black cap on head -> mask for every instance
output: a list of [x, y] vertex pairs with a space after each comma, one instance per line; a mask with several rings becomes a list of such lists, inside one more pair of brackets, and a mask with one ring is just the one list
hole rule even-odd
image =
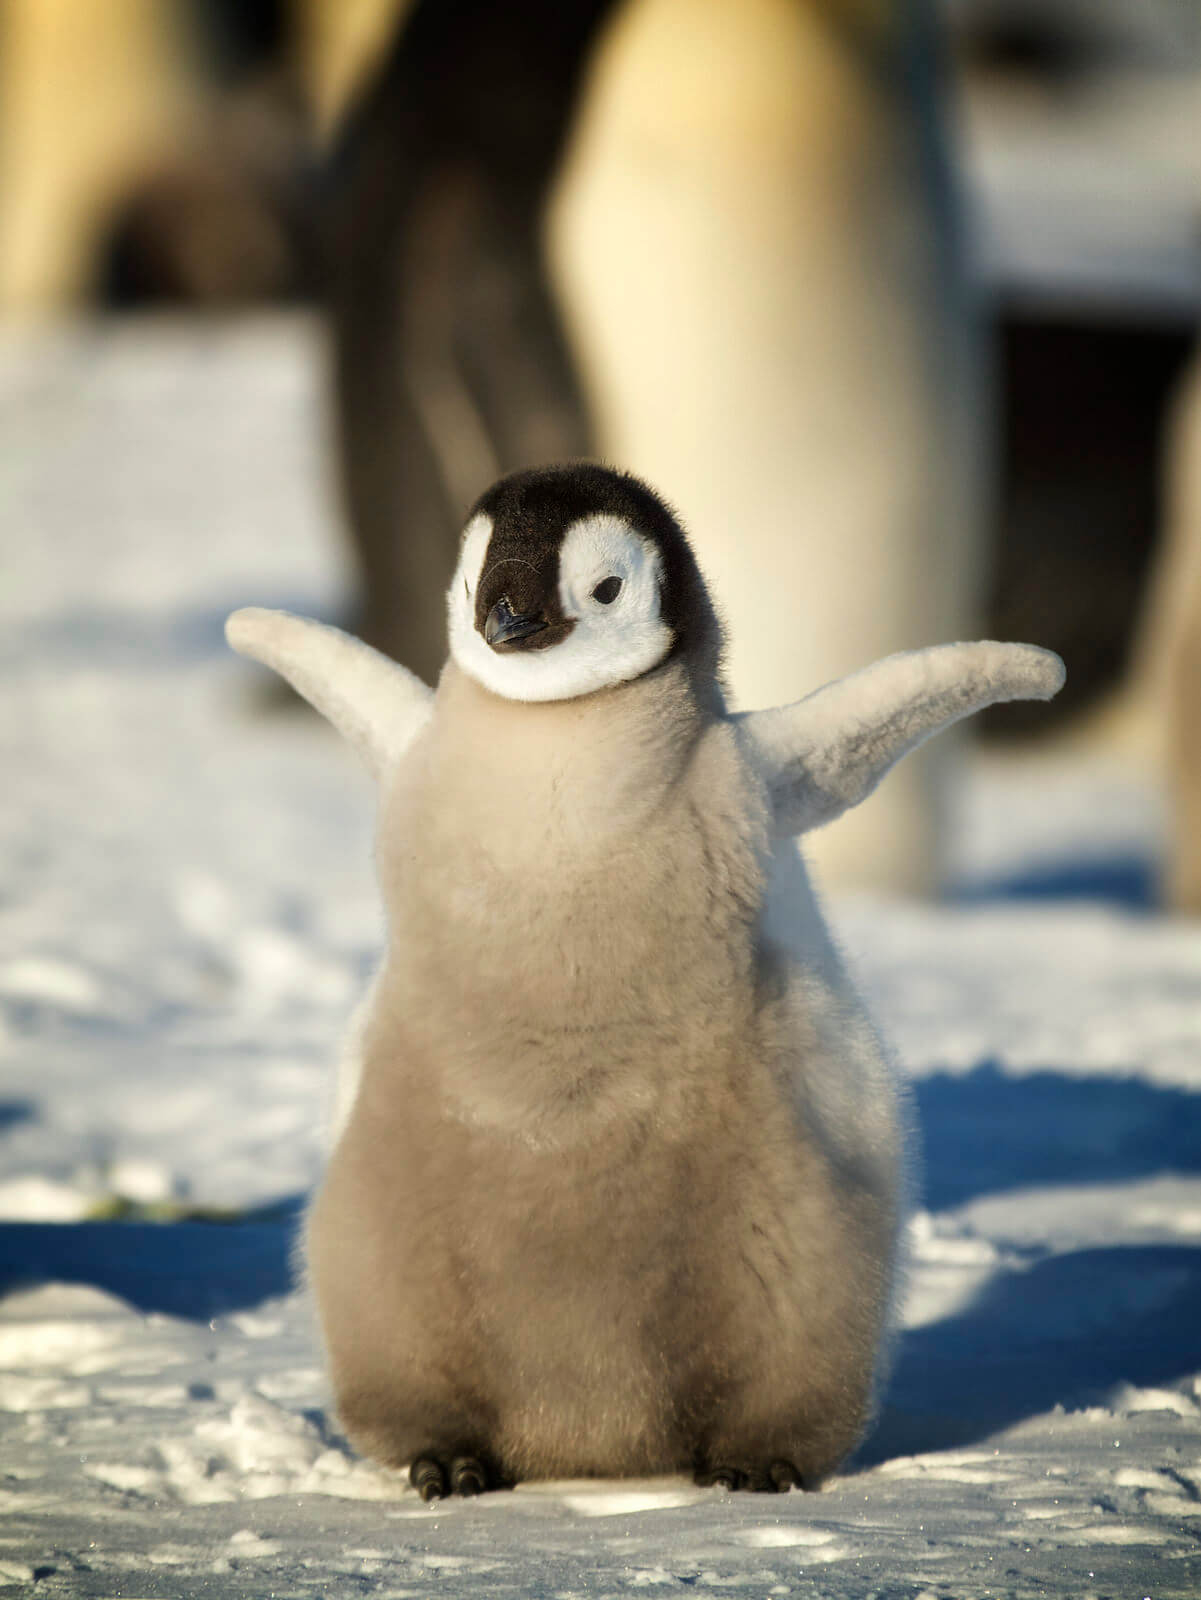
[[548, 648], [572, 630], [572, 620], [563, 615], [559, 597], [559, 551], [565, 531], [578, 520], [599, 515], [619, 518], [656, 546], [661, 558], [660, 614], [674, 638], [669, 657], [687, 653], [704, 670], [715, 674], [721, 646], [720, 629], [691, 547], [674, 513], [656, 493], [634, 476], [596, 463], [572, 463], [519, 471], [499, 480], [474, 504], [469, 519], [481, 513], [489, 518], [493, 527], [483, 572], [475, 598], [475, 625], [482, 634], [489, 617], [503, 600], [515, 614], [544, 617], [546, 628], [522, 641], [523, 648]]

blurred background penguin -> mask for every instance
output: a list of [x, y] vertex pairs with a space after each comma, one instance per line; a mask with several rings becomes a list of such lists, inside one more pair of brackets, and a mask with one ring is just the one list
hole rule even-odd
[[[1061, 712], [996, 714], [993, 734], [1044, 730], [1066, 714], [1072, 737], [1102, 740], [1168, 776], [1176, 820], [1163, 884], [1175, 904], [1201, 909], [1201, 376], [1187, 374], [1201, 299], [1201, 13], [1185, 0], [598, 0], [7, 0], [0, 22], [0, 302], [9, 316], [90, 304], [226, 307], [319, 300], [332, 328], [332, 416], [364, 635], [431, 680], [445, 655], [442, 601], [464, 508], [503, 470], [594, 453], [641, 473], [674, 500], [727, 612], [731, 697], [742, 706], [779, 703], [889, 651], [984, 632], [1057, 648], [1070, 668]], [[955, 760], [940, 748], [814, 842], [826, 881], [924, 892], [939, 881], [943, 783], [929, 762]]]

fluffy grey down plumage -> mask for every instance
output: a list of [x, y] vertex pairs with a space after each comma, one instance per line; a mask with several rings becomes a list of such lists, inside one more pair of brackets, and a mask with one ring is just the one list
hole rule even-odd
[[307, 1255], [340, 1411], [350, 1436], [369, 1456], [410, 1469], [428, 1496], [533, 1478], [691, 1470], [702, 1480], [763, 1489], [818, 1485], [862, 1437], [885, 1362], [907, 1193], [905, 1110], [892, 1070], [828, 936], [793, 837], [857, 804], [900, 756], [942, 727], [995, 700], [1053, 695], [1063, 678], [1058, 658], [1029, 646], [965, 643], [891, 657], [785, 708], [728, 716], [719, 690], [717, 625], [679, 524], [645, 486], [604, 468], [570, 467], [516, 475], [475, 508], [449, 595], [452, 654], [434, 695], [404, 670], [333, 630], [280, 613], [240, 611], [229, 622], [230, 643], [280, 671], [362, 750], [379, 783], [378, 867], [390, 931], [384, 962], [354, 1036], [342, 1125], [308, 1223]]

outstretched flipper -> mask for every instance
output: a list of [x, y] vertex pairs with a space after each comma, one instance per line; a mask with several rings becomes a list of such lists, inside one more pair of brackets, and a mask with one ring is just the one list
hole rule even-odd
[[1050, 699], [1064, 683], [1064, 665], [1055, 653], [1029, 645], [986, 641], [946, 645], [891, 655], [856, 673], [833, 682], [790, 705], [733, 717], [750, 756], [767, 784], [777, 834], [792, 836], [825, 824], [868, 797], [889, 769], [904, 755], [945, 727], [991, 704], [1016, 699]]
[[432, 690], [409, 670], [337, 628], [277, 610], [253, 607], [236, 610], [226, 621], [226, 638], [232, 649], [275, 670], [356, 748], [377, 778], [395, 764], [429, 716], [434, 698]]

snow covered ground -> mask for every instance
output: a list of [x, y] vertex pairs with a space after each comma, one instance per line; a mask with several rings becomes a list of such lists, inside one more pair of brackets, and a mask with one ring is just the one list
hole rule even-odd
[[0, 1590], [60, 1596], [627, 1595], [635, 1591], [840, 1597], [1195, 1596], [1201, 1593], [1201, 925], [1091, 901], [996, 897], [996, 883], [1135, 886], [1155, 843], [1155, 802], [1135, 775], [1057, 766], [978, 768], [958, 811], [962, 899], [933, 909], [859, 900], [833, 908], [845, 943], [913, 1081], [925, 1139], [926, 1184], [898, 1366], [881, 1422], [854, 1468], [819, 1494], [742, 1498], [676, 1481], [542, 1485], [426, 1509], [403, 1483], [352, 1458], [332, 1422], [306, 1307], [289, 1289], [288, 1248], [299, 1203], [316, 1176], [335, 1040], [371, 962], [380, 924], [369, 867], [370, 793], [348, 755], [315, 718], [262, 713], [263, 686], [221, 644], [223, 613], [252, 601], [336, 614], [341, 580], [319, 429], [319, 346], [309, 324], [285, 319], [230, 325], [62, 330], [0, 341], [0, 1292]]

